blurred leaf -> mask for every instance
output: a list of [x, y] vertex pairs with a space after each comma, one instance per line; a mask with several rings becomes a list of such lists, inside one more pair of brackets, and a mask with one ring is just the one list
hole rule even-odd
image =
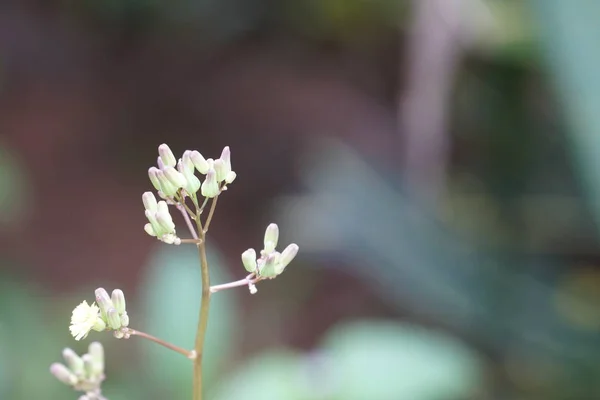
[[579, 169], [586, 185], [596, 222], [600, 222], [600, 148], [600, 74], [600, 51], [598, 47], [600, 36], [600, 26], [597, 19], [600, 14], [600, 1], [586, 1], [572, 2], [561, 0], [530, 0], [533, 12], [540, 28], [541, 38], [547, 61], [556, 79], [556, 84], [562, 96], [570, 125], [571, 138]]
[[298, 396], [302, 391], [303, 382], [299, 381], [301, 374], [302, 360], [300, 356], [285, 350], [273, 350], [259, 355], [252, 359], [237, 372], [220, 384], [215, 392], [208, 399], [213, 400], [301, 400], [309, 398]]
[[5, 375], [0, 375], [0, 383], [7, 383], [0, 386], [0, 398], [5, 399], [66, 398], [74, 397], [71, 389], [58, 381], [49, 373], [49, 367], [52, 362], [60, 361], [62, 348], [60, 336], [55, 330], [48, 329], [45, 323], [42, 296], [35, 290], [26, 286], [22, 283], [3, 277], [0, 280], [0, 348], [2, 352], [2, 359], [6, 362]]
[[[195, 246], [161, 246], [150, 264], [147, 279], [143, 287], [142, 302], [147, 320], [143, 329], [153, 335], [184, 348], [192, 349], [194, 344], [201, 296], [201, 279], [198, 255]], [[208, 331], [205, 345], [204, 366], [204, 380], [209, 386], [231, 353], [237, 318], [231, 291], [226, 291], [212, 297], [211, 302]], [[169, 391], [177, 390], [177, 397], [167, 396], [173, 399], [179, 398], [188, 400], [191, 396], [192, 362], [179, 354], [147, 341], [144, 345], [148, 355], [147, 368], [163, 389]], [[223, 269], [221, 260], [214, 252], [209, 250], [209, 264], [212, 282], [226, 282], [232, 280], [227, 277]], [[136, 327], [132, 321], [132, 327]]]
[[324, 343], [324, 348], [331, 361], [336, 398], [347, 400], [380, 400], [395, 399], [432, 400], [466, 398], [480, 385], [479, 362], [475, 353], [451, 337], [419, 327], [384, 321], [363, 321], [337, 326], [326, 336]]

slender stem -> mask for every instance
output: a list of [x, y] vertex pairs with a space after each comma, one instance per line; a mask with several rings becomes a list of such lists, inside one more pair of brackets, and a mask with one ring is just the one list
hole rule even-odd
[[201, 242], [197, 245], [200, 258], [201, 267], [202, 289], [201, 303], [200, 308], [197, 332], [194, 349], [196, 354], [194, 361], [193, 390], [193, 400], [202, 400], [202, 391], [203, 387], [202, 378], [202, 359], [204, 351], [204, 345], [208, 321], [210, 301], [210, 281], [207, 256], [206, 251], [205, 231], [202, 227], [202, 223], [200, 218], [196, 220]]
[[192, 236], [196, 241], [199, 239], [198, 235], [192, 223], [187, 211], [186, 211], [185, 207], [180, 204], [182, 203], [180, 203], [176, 205], [177, 208], [181, 213]]
[[128, 329], [127, 333], [147, 339], [163, 346], [169, 349], [179, 353], [187, 357], [187, 358], [194, 359], [196, 353], [193, 351], [189, 351], [158, 338], [146, 333], [136, 330], [132, 329]]
[[199, 244], [200, 240], [201, 239], [180, 239], [181, 243], [184, 244], [188, 243], [191, 244]]
[[213, 198], [209, 212], [208, 216], [205, 223], [203, 233], [204, 231], [204, 235], [207, 232], [214, 214], [218, 198], [218, 194], [217, 196]]
[[211, 293], [215, 293], [219, 291], [248, 285], [257, 283], [261, 278], [253, 278], [254, 274], [250, 274], [245, 278], [240, 280], [227, 283], [218, 285], [211, 286], [210, 289]]

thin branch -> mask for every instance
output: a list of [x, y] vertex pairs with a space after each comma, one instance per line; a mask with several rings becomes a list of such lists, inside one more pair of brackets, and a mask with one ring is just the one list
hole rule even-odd
[[[201, 303], [200, 307], [198, 325], [194, 348], [196, 356], [194, 363], [193, 388], [193, 400], [202, 400], [203, 381], [202, 378], [202, 361], [204, 350], [204, 345], [208, 323], [211, 293], [210, 290], [210, 280], [207, 256], [206, 253], [206, 242], [205, 238], [206, 230], [203, 230], [201, 219], [199, 216], [196, 221], [198, 230], [200, 232], [201, 242], [197, 245], [200, 258], [200, 262], [202, 283], [202, 290]], [[211, 206], [211, 215], [214, 209]]]
[[210, 225], [211, 221], [213, 217], [217, 202], [219, 196], [217, 194], [217, 196], [213, 198], [207, 219], [206, 220], [203, 232], [204, 232], [205, 235]]
[[181, 202], [176, 205], [177, 208], [181, 213], [192, 236], [196, 241], [199, 240], [198, 234], [196, 232], [195, 228], [194, 228], [190, 218], [184, 206], [183, 207]]
[[253, 278], [255, 274], [250, 274], [245, 278], [240, 280], [227, 283], [218, 285], [211, 286], [210, 289], [211, 293], [216, 293], [216, 292], [233, 288], [254, 284], [261, 280], [261, 277]]
[[191, 359], [195, 359], [196, 352], [192, 351], [189, 351], [158, 338], [146, 333], [136, 330], [132, 329], [128, 329], [127, 334], [133, 335], [141, 337], [154, 342], [176, 352], [177, 352]]

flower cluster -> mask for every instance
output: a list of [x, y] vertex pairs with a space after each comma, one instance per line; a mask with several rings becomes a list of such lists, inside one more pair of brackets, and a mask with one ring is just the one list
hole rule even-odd
[[260, 258], [257, 259], [256, 251], [252, 248], [245, 250], [241, 256], [242, 262], [246, 270], [261, 279], [272, 279], [281, 274], [289, 263], [294, 259], [299, 249], [298, 245], [294, 243], [287, 246], [281, 253], [275, 250], [278, 243], [279, 231], [277, 224], [271, 223], [266, 229], [264, 239], [264, 246], [260, 253]]
[[54, 363], [50, 366], [50, 372], [60, 381], [70, 386], [75, 390], [85, 392], [87, 392], [78, 399], [83, 400], [90, 400], [101, 399], [100, 392], [100, 387], [102, 382], [105, 378], [104, 371], [104, 349], [100, 342], [92, 342], [89, 346], [88, 353], [81, 356], [77, 355], [71, 348], [65, 348], [62, 354], [66, 364]]
[[89, 305], [85, 300], [73, 310], [71, 320], [70, 331], [76, 340], [80, 340], [86, 337], [91, 330], [99, 331], [114, 330], [117, 338], [123, 338], [123, 333], [118, 329], [129, 326], [129, 318], [126, 309], [125, 298], [123, 292], [119, 289], [114, 289], [110, 297], [104, 288], [99, 288], [95, 290], [96, 302]]
[[[227, 189], [227, 185], [232, 183], [236, 177], [236, 173], [232, 170], [230, 148], [226, 146], [218, 159], [206, 159], [198, 151], [186, 150], [178, 161], [168, 145], [162, 143], [158, 148], [159, 155], [156, 167], [152, 167], [147, 171], [151, 182], [157, 191], [160, 198], [164, 200], [157, 202], [151, 192], [144, 193], [143, 198], [146, 216], [149, 222], [144, 228], [147, 233], [168, 244], [181, 244], [180, 240], [176, 235], [175, 226], [169, 213], [168, 204], [183, 204], [187, 196], [197, 205], [197, 193], [200, 189], [201, 195], [207, 199], [216, 197], [222, 191]], [[205, 176], [203, 182], [195, 175], [196, 171]]]

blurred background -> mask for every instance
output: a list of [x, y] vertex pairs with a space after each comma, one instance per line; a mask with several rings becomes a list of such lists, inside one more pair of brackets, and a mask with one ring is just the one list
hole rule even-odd
[[78, 397], [47, 372], [66, 346], [83, 353], [91, 340], [100, 340], [106, 347], [107, 378], [103, 393], [111, 400], [191, 399], [190, 361], [140, 339], [120, 340], [96, 332], [76, 343], [67, 331], [72, 309], [99, 287], [124, 289], [132, 326], [191, 349], [200, 297], [200, 275], [194, 246], [167, 246], [145, 235], [141, 193], [151, 189], [146, 170], [156, 162], [158, 145], [166, 141], [178, 156], [186, 149], [197, 149], [207, 157], [218, 157], [223, 146], [230, 145], [237, 179], [219, 202], [209, 242], [213, 283], [223, 283], [246, 276], [238, 255], [248, 247], [260, 248], [265, 227], [273, 221], [280, 225], [282, 246], [294, 240], [300, 247], [299, 256], [279, 279], [259, 284], [256, 296], [241, 288], [213, 296], [205, 365], [209, 400], [517, 400], [600, 399], [600, 283], [598, 227], [600, 220], [600, 3], [541, 0], [4, 0], [0, 6], [0, 399], [74, 399]]

